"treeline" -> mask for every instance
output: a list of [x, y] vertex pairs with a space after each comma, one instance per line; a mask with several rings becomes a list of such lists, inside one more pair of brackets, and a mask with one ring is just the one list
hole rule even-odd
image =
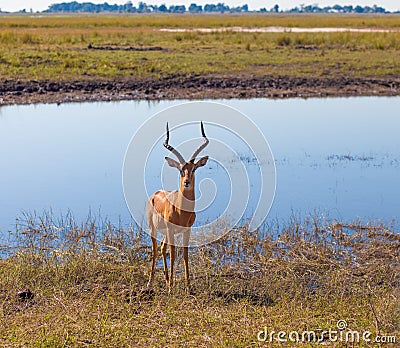
[[[149, 5], [141, 1], [136, 8], [130, 0], [125, 5], [110, 4], [106, 2], [102, 4], [94, 4], [89, 2], [79, 3], [75, 1], [55, 4], [50, 5], [47, 10], [43, 11], [49, 13], [100, 13], [104, 12], [115, 13], [150, 13], [154, 12], [169, 13], [201, 13], [250, 12], [247, 4], [235, 7], [231, 7], [223, 3], [211, 4], [207, 4], [203, 6], [193, 3], [187, 7], [184, 5], [172, 5], [168, 7], [164, 4], [160, 5]], [[301, 5], [285, 11], [281, 10], [279, 5], [277, 4], [270, 9], [264, 8], [251, 12], [270, 12], [309, 13], [391, 13], [384, 8], [376, 5], [372, 6], [354, 6], [350, 5], [346, 6], [336, 5], [332, 6], [320, 7], [317, 5]]]
[[316, 5], [309, 5], [305, 6], [301, 5], [290, 10], [287, 12], [304, 13], [344, 13], [390, 13], [384, 8], [376, 5], [370, 6], [358, 6], [360, 5], [354, 6], [350, 5], [346, 6], [336, 5], [332, 6], [328, 6], [321, 8]]
[[81, 3], [75, 1], [73, 2], [54, 4], [50, 5], [44, 12], [55, 13], [63, 12], [82, 13], [100, 13], [104, 12], [117, 13], [149, 13], [153, 12], [178, 13], [192, 12], [190, 13], [213, 12], [223, 13], [226, 12], [247, 12], [249, 11], [247, 3], [246, 5], [234, 7], [229, 7], [223, 3], [213, 4], [209, 4], [201, 6], [194, 3], [187, 7], [184, 5], [172, 5], [168, 7], [164, 4], [160, 5], [149, 5], [141, 1], [136, 8], [130, 1], [123, 5], [111, 5], [107, 3], [99, 4], [94, 4], [89, 2]]

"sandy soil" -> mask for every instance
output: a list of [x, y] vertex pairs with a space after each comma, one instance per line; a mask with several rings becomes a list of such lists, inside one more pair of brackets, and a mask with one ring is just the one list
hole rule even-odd
[[338, 78], [322, 78], [258, 76], [171, 76], [160, 79], [131, 79], [108, 81], [31, 81], [5, 80], [0, 82], [0, 105], [44, 103], [54, 103], [96, 101], [141, 100], [182, 99], [214, 99], [237, 98], [283, 98], [300, 97], [305, 98], [314, 97], [361, 96], [391, 96], [400, 95], [400, 78], [389, 79], [336, 77]]

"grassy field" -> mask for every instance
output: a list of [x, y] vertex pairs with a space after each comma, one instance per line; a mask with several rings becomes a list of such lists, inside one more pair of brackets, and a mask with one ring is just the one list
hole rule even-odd
[[[13, 234], [17, 242], [16, 248], [0, 245], [4, 258], [0, 258], [0, 347], [139, 347], [164, 346], [221, 347], [279, 346], [276, 335], [273, 344], [257, 341], [257, 334], [267, 326], [268, 332], [315, 331], [319, 336], [323, 330], [337, 330], [337, 321], [345, 320], [349, 329], [372, 333], [371, 340], [379, 336], [400, 340], [400, 239], [398, 230], [386, 225], [326, 222], [313, 217], [301, 222], [294, 219], [283, 226], [269, 225], [252, 234], [244, 227], [235, 229], [225, 237], [211, 245], [191, 250], [192, 292], [188, 294], [184, 288], [182, 256], [178, 255], [177, 283], [171, 295], [166, 291], [161, 268], [157, 269], [155, 291], [144, 291], [150, 264], [150, 250], [146, 236], [135, 228], [122, 229], [108, 225], [97, 226], [92, 220], [80, 225], [70, 220], [56, 221], [50, 216], [25, 218]], [[259, 76], [268, 75], [323, 78], [340, 76], [398, 78], [400, 71], [400, 32], [382, 33], [175, 33], [159, 32], [159, 28], [215, 28], [227, 26], [262, 27], [269, 26], [316, 27], [400, 28], [399, 16], [327, 16], [249, 15], [189, 16], [178, 16], [0, 16], [0, 80], [68, 81], [163, 78], [174, 75]], [[346, 346], [344, 342], [330, 342], [325, 334], [321, 342], [330, 346]], [[374, 342], [363, 342], [347, 346], [380, 346]], [[322, 343], [304, 342], [303, 347], [319, 347]], [[284, 345], [300, 346], [300, 343], [288, 342]]]
[[[170, 295], [166, 290], [161, 269], [157, 268], [154, 292], [144, 292], [150, 264], [150, 251], [145, 236], [133, 229], [120, 229], [108, 225], [100, 227], [89, 221], [82, 226], [70, 221], [59, 223], [47, 218], [28, 218], [15, 234], [19, 247], [7, 258], [0, 260], [0, 346], [9, 347], [35, 346], [68, 347], [188, 346], [199, 347], [236, 347], [265, 346], [270, 344], [257, 341], [257, 334], [266, 327], [268, 331], [298, 331], [301, 336], [304, 331], [315, 331], [319, 336], [323, 330], [336, 330], [338, 320], [346, 320], [347, 330], [371, 331], [371, 342], [348, 343], [348, 346], [378, 346], [374, 341], [377, 335], [400, 339], [400, 239], [398, 231], [389, 226], [354, 223], [346, 225], [325, 222], [315, 217], [301, 222], [292, 219], [286, 226], [265, 226], [256, 233], [250, 233], [245, 227], [236, 229], [214, 244], [191, 250], [192, 293], [188, 294], [184, 288], [182, 258], [178, 257], [177, 285]], [[330, 346], [346, 346], [344, 342], [330, 342], [326, 334], [322, 341]], [[302, 346], [320, 346], [322, 343], [306, 342]], [[275, 336], [273, 346], [281, 345]], [[300, 343], [287, 342], [297, 347]]]
[[[333, 16], [329, 15], [311, 16], [268, 15], [170, 16], [136, 16], [0, 16], [0, 80], [50, 80], [61, 81], [159, 78], [178, 74], [189, 76], [194, 74], [211, 75], [261, 76], [266, 75], [318, 77], [324, 78], [341, 76], [360, 77], [398, 77], [400, 72], [400, 32], [376, 33], [239, 33], [232, 32], [218, 33], [176, 33], [160, 32], [159, 28], [215, 28], [228, 26], [258, 27], [273, 26], [302, 27], [343, 27], [400, 29], [400, 17], [395, 15], [375, 16]], [[146, 50], [154, 47], [159, 50]]]

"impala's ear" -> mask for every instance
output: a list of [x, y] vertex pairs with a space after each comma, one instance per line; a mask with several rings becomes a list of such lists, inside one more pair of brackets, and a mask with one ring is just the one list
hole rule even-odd
[[198, 160], [195, 164], [195, 170], [198, 169], [198, 168], [203, 166], [206, 165], [207, 162], [209, 157], [207, 156], [202, 157], [199, 161]]
[[165, 157], [166, 160], [169, 165], [169, 166], [174, 167], [180, 170], [181, 168], [181, 167], [180, 163], [168, 157]]

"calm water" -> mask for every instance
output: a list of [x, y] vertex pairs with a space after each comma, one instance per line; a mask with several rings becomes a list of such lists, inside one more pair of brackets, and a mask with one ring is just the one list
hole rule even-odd
[[[267, 100], [224, 100], [218, 101], [236, 108], [251, 118], [262, 131], [269, 143], [275, 158], [277, 175], [277, 188], [274, 202], [268, 218], [288, 219], [292, 214], [303, 215], [316, 212], [327, 215], [330, 219], [352, 220], [356, 219], [389, 221], [398, 217], [400, 209], [400, 98], [362, 98]], [[183, 101], [142, 102], [93, 103], [56, 105], [14, 106], [0, 108], [0, 157], [1, 161], [0, 182], [0, 231], [12, 230], [16, 220], [24, 211], [41, 213], [51, 209], [55, 215], [61, 215], [70, 210], [78, 221], [84, 219], [90, 210], [116, 223], [120, 220], [124, 223], [130, 223], [130, 215], [124, 200], [121, 175], [124, 156], [129, 141], [139, 126], [155, 113]], [[211, 166], [206, 170], [197, 172], [201, 179], [210, 176], [221, 177]], [[244, 153], [245, 165], [251, 168], [251, 156]], [[159, 162], [161, 167], [165, 154], [164, 149], [159, 149]], [[202, 218], [212, 217], [213, 211], [203, 213]], [[153, 164], [150, 168], [155, 168], [154, 177], [158, 177], [157, 166]]]

